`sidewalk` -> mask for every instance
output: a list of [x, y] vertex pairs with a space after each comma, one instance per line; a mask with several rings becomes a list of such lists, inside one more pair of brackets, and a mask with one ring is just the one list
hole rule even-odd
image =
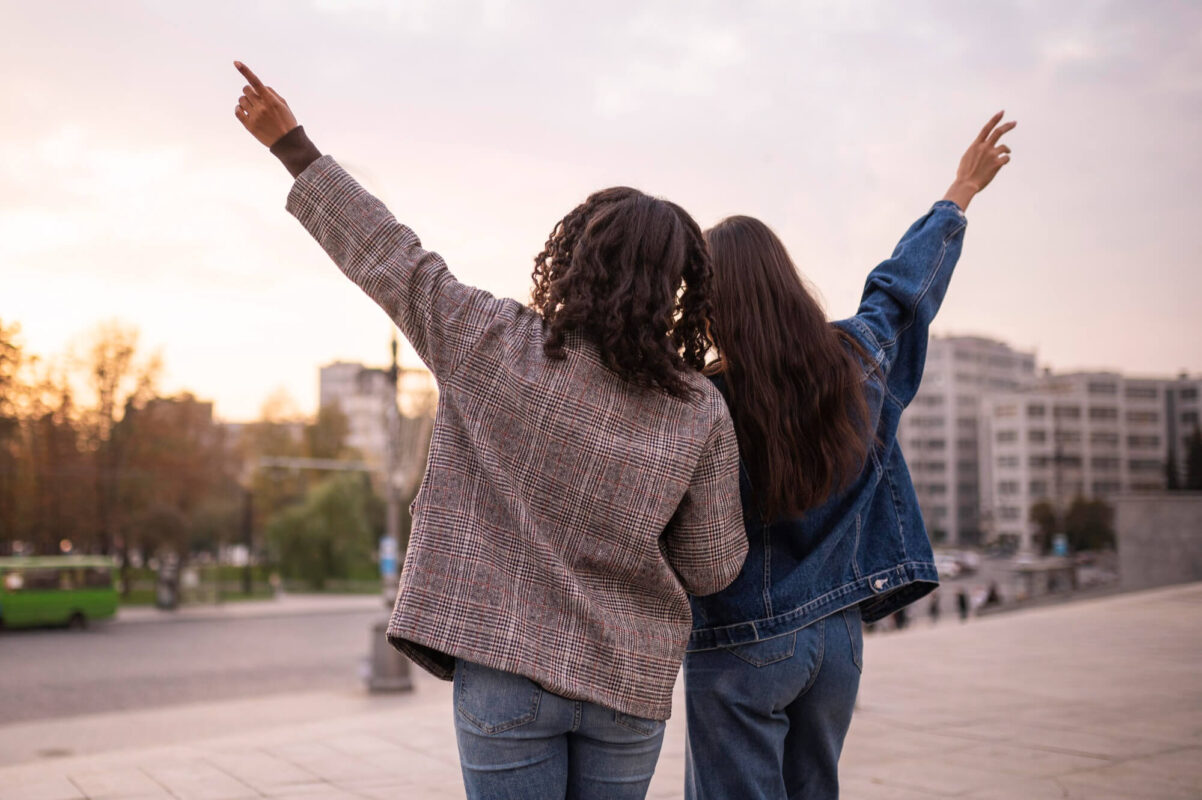
[[116, 617], [117, 623], [173, 622], [179, 621], [317, 614], [378, 609], [383, 613], [387, 610], [381, 594], [300, 594], [282, 593], [275, 598], [231, 601], [215, 604], [184, 605], [173, 611], [162, 610], [152, 606], [121, 606]]
[[[843, 797], [853, 800], [912, 800], [935, 797], [990, 799], [1183, 800], [1202, 797], [1202, 583], [974, 620], [867, 637], [861, 702], [843, 755]], [[79, 754], [81, 734], [95, 737], [127, 725], [161, 724], [180, 732], [206, 716], [245, 720], [253, 727], [236, 734], [105, 752], [102, 738], [85, 747], [93, 754], [39, 759], [0, 768], [0, 800], [147, 799], [320, 798], [462, 798], [447, 684], [423, 678], [412, 695], [372, 698], [350, 690], [344, 695], [292, 695], [246, 701], [0, 727], [0, 752], [23, 743], [60, 741]], [[683, 729], [678, 685], [677, 716], [671, 722], [650, 798], [680, 798], [683, 766]]]

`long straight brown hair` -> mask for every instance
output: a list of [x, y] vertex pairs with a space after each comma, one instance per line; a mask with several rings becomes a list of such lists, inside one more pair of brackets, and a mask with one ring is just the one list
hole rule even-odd
[[852, 338], [829, 323], [819, 303], [810, 295], [780, 239], [762, 221], [746, 216], [732, 216], [705, 232], [712, 263], [710, 332], [721, 357], [707, 371], [722, 372], [743, 462], [749, 474], [761, 515], [765, 521], [802, 514], [849, 485], [862, 471], [872, 435], [866, 428], [868, 417], [863, 381], [862, 351]]

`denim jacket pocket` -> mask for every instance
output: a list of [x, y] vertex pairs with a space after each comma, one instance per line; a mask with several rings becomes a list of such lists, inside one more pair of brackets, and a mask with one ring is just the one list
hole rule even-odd
[[793, 656], [796, 644], [796, 631], [789, 634], [746, 644], [727, 647], [726, 650], [741, 660], [755, 667], [761, 667], [787, 660]]
[[486, 735], [495, 735], [533, 722], [537, 717], [543, 689], [532, 681], [522, 676], [497, 670], [462, 660], [457, 660], [454, 681], [455, 706], [460, 717]]

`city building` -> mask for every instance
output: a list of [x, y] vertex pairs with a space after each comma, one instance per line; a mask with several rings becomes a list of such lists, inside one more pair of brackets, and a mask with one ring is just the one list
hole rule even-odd
[[1031, 549], [1035, 526], [1030, 517], [1031, 506], [1045, 499], [1062, 512], [1077, 497], [1107, 499], [1117, 494], [1162, 491], [1166, 488], [1171, 447], [1177, 448], [1174, 460], [1184, 482], [1183, 453], [1198, 416], [1199, 379], [1135, 378], [1111, 372], [1046, 373], [1028, 386], [989, 397], [981, 408], [980, 484], [983, 534], [987, 541], [1008, 541], [1023, 550]]
[[982, 403], [997, 394], [1014, 391], [1035, 379], [1035, 353], [1015, 350], [1005, 343], [981, 337], [961, 336], [930, 337], [925, 370], [918, 393], [900, 419], [899, 441], [911, 472], [928, 530], [935, 543], [975, 544], [981, 541], [979, 460], [980, 456], [980, 423]]
[[390, 427], [397, 412], [396, 390], [388, 369], [371, 368], [359, 363], [338, 361], [320, 368], [319, 407], [337, 406], [346, 417], [348, 424], [347, 445], [359, 451], [364, 461], [373, 467], [383, 468], [387, 465]]

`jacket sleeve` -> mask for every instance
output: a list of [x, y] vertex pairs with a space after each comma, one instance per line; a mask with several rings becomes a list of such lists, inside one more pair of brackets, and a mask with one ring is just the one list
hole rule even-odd
[[747, 537], [743, 521], [739, 485], [739, 461], [737, 441], [729, 414], [724, 409], [711, 432], [691, 481], [662, 539], [664, 554], [686, 591], [695, 595], [711, 594], [726, 588], [740, 573], [748, 552]]
[[327, 155], [311, 163], [297, 178], [288, 197], [287, 207], [345, 274], [386, 311], [439, 381], [449, 377], [492, 326], [511, 316], [517, 301], [497, 299], [486, 292], [457, 282], [440, 256], [423, 248], [416, 234], [393, 217], [386, 208]]
[[924, 368], [930, 325], [942, 302], [961, 251], [966, 223], [965, 216], [953, 202], [941, 200], [907, 230], [889, 259], [881, 263], [869, 274], [860, 304], [854, 321], [868, 328], [880, 349], [880, 367], [890, 394], [905, 407], [917, 392]]

